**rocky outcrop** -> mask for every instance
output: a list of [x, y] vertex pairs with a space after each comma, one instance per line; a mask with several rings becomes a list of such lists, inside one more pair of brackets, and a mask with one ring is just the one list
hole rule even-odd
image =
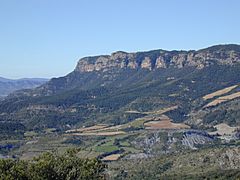
[[214, 139], [214, 137], [210, 135], [203, 131], [188, 131], [184, 132], [182, 141], [182, 145], [187, 146], [192, 149], [198, 149], [194, 146], [196, 145], [200, 145], [199, 144], [201, 145], [209, 143], [213, 141]]
[[110, 55], [98, 56], [92, 57], [88, 57], [80, 59], [76, 68], [75, 67], [75, 71], [83, 72], [102, 71], [106, 71], [110, 70], [114, 68], [122, 68], [137, 69], [141, 68], [151, 70], [171, 67], [178, 68], [182, 68], [188, 66], [196, 67], [197, 69], [201, 69], [205, 67], [209, 66], [213, 64], [221, 64], [233, 65], [240, 62], [240, 45], [219, 45], [197, 51], [170, 51], [158, 50], [146, 52], [131, 53], [121, 52], [123, 51], [116, 52]]

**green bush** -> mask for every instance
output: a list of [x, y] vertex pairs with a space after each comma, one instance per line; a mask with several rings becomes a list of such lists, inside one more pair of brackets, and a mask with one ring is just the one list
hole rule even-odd
[[89, 179], [104, 179], [104, 171], [107, 166], [96, 159], [82, 159], [76, 156], [77, 151], [73, 150], [69, 150], [68, 152], [62, 155], [58, 155], [55, 153], [45, 153], [38, 157], [30, 161], [17, 160], [9, 159], [0, 159], [0, 179], [9, 180], [66, 180]]

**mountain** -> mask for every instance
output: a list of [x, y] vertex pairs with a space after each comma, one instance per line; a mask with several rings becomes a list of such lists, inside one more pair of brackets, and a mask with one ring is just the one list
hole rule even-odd
[[0, 96], [6, 96], [11, 93], [17, 90], [26, 89], [31, 89], [41, 85], [47, 82], [48, 80], [49, 79], [37, 78], [26, 78], [14, 80], [10, 79], [5, 79], [7, 78], [0, 77]]
[[[145, 52], [129, 53], [123, 52], [121, 51], [113, 53], [110, 55], [87, 57], [80, 59], [74, 71], [65, 77], [53, 79], [45, 86], [39, 87], [40, 95], [48, 95], [78, 87], [82, 89], [88, 89], [107, 86], [121, 86], [128, 85], [129, 82], [137, 84], [136, 83], [145, 79], [142, 77], [135, 77], [123, 76], [124, 73], [137, 74], [143, 71], [146, 71], [141, 76], [148, 76], [155, 73], [155, 71], [162, 73], [169, 72], [174, 69], [178, 71], [191, 70], [203, 70], [209, 68], [214, 65], [219, 66], [227, 66], [238, 65], [239, 63], [240, 50], [239, 45], [219, 45], [197, 51], [173, 51], [157, 50]], [[158, 77], [151, 77], [148, 79], [154, 78], [158, 79]]]
[[62, 152], [71, 147], [78, 148], [78, 156], [85, 158], [96, 157], [109, 164], [106, 172], [111, 179], [143, 179], [147, 176], [151, 179], [222, 179], [235, 179], [239, 177], [239, 170], [240, 154], [239, 150], [240, 138], [240, 45], [219, 45], [199, 50], [179, 51], [156, 50], [144, 52], [129, 53], [120, 51], [107, 55], [86, 57], [79, 60], [74, 70], [64, 77], [54, 78], [43, 84], [33, 89], [15, 91], [0, 101], [0, 154], [6, 157], [10, 156], [28, 159], [47, 151]]
[[[185, 122], [192, 126], [199, 128], [213, 127], [219, 122], [212, 120], [223, 111], [213, 109], [223, 106], [227, 103], [239, 103], [238, 96], [228, 102], [224, 102], [213, 107], [205, 107], [210, 100], [203, 101], [203, 97], [208, 94], [230, 86], [237, 85], [233, 91], [238, 93], [240, 80], [240, 45], [219, 45], [199, 50], [181, 51], [177, 51], [155, 50], [146, 52], [128, 53], [120, 51], [108, 55], [88, 57], [80, 59], [74, 71], [66, 76], [52, 79], [46, 83], [32, 90], [19, 91], [10, 95], [10, 96], [0, 103], [0, 119], [11, 123], [15, 123], [29, 130], [34, 129], [40, 130], [47, 127], [61, 130], [89, 124], [104, 123], [116, 125], [129, 122], [146, 115], [142, 112], [156, 111], [159, 109], [177, 106], [177, 108], [166, 113], [174, 122]], [[235, 126], [239, 125], [238, 112], [239, 106], [233, 105], [234, 109], [225, 109], [225, 114], [235, 111], [235, 116], [231, 116], [230, 124]], [[228, 123], [228, 119], [223, 119], [220, 121]], [[141, 113], [127, 113], [130, 111], [135, 111]], [[199, 124], [199, 116], [203, 119]], [[206, 112], [202, 118], [202, 112]]]

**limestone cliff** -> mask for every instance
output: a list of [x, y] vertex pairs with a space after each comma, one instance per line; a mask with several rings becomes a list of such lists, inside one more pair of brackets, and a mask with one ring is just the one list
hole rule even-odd
[[77, 67], [76, 66], [75, 71], [83, 72], [102, 71], [107, 71], [114, 68], [126, 68], [135, 69], [144, 68], [150, 70], [172, 67], [178, 68], [182, 68], [188, 66], [192, 66], [201, 69], [212, 64], [227, 64], [232, 65], [236, 63], [240, 63], [240, 45], [219, 45], [217, 46], [212, 46], [212, 47], [196, 51], [173, 51], [157, 50], [145, 52], [131, 53], [123, 52], [121, 51], [113, 53], [109, 55], [90, 57], [86, 57], [79, 60]]

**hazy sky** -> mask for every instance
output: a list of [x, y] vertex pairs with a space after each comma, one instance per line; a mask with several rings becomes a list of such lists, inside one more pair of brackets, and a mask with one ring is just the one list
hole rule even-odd
[[156, 49], [165, 49], [169, 50], [178, 49], [197, 49], [216, 44], [236, 43], [240, 44], [240, 0], [0, 0], [0, 76], [11, 78], [34, 77], [56, 77], [65, 75], [73, 70], [79, 58], [90, 55], [109, 54], [114, 51], [120, 50], [127, 51], [134, 51]]

